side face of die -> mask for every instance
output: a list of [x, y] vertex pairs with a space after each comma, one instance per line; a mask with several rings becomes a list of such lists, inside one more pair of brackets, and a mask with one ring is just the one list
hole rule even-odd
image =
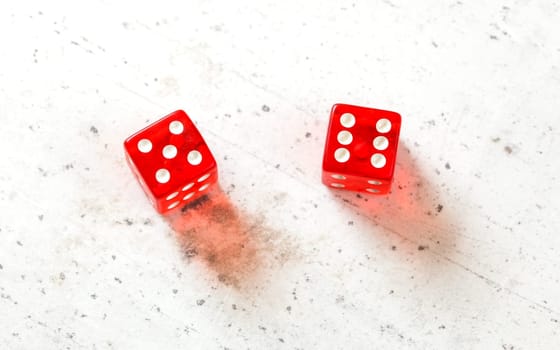
[[329, 187], [376, 194], [387, 194], [390, 190], [395, 167], [401, 122], [401, 116], [394, 112], [344, 104], [337, 104], [332, 107], [323, 161], [322, 182]]
[[388, 180], [374, 179], [366, 177], [356, 176], [347, 173], [342, 175], [341, 172], [333, 172], [323, 171], [322, 178], [322, 182], [329, 187], [359, 192], [364, 192], [372, 194], [386, 194], [390, 192], [392, 181]]
[[179, 110], [168, 115], [150, 125], [131, 136], [124, 142], [125, 153], [128, 163], [150, 201], [159, 213], [164, 213], [198, 198], [208, 192], [209, 188], [217, 182], [217, 167], [216, 162], [209, 148], [194, 124], [184, 111]]

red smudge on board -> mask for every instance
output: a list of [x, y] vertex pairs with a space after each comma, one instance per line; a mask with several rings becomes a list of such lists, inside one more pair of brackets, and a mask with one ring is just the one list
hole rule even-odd
[[[448, 203], [442, 202], [439, 197], [439, 189], [432, 184], [429, 177], [425, 175], [408, 147], [400, 141], [393, 186], [390, 193], [384, 196], [359, 194], [352, 192], [337, 190], [332, 191], [335, 195], [361, 215], [368, 217], [374, 222], [383, 227], [397, 233], [402, 237], [408, 239], [408, 243], [420, 242], [417, 250], [424, 250], [429, 248], [429, 244], [444, 245], [452, 245], [457, 236], [449, 233], [460, 229], [457, 220]], [[447, 163], [444, 170], [442, 166], [441, 171], [449, 171], [451, 167]]]
[[260, 246], [258, 239], [267, 230], [259, 220], [250, 219], [236, 208], [227, 196], [219, 187], [215, 186], [211, 192], [168, 216], [167, 220], [176, 234], [181, 249], [188, 261], [195, 259], [204, 263], [207, 267], [215, 272], [219, 281], [227, 285], [239, 288], [253, 278], [257, 273], [262, 264], [262, 258]]

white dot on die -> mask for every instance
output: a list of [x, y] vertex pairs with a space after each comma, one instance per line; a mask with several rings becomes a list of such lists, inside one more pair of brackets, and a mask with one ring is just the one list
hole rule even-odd
[[196, 181], [201, 182], [202, 182], [209, 178], [211, 175], [211, 173], [207, 173], [209, 174], [206, 174], [201, 177]]
[[384, 136], [378, 136], [374, 139], [373, 144], [373, 145], [376, 149], [380, 150], [384, 150], [388, 148], [389, 144], [389, 143], [388, 139]]
[[331, 186], [337, 188], [344, 188], [345, 186], [344, 184], [334, 183], [332, 183]]
[[337, 136], [337, 140], [340, 144], [345, 145], [346, 145], [350, 144], [353, 140], [353, 136], [349, 131], [345, 130], [341, 131], [340, 131]]
[[341, 163], [343, 163], [349, 160], [350, 156], [350, 152], [345, 148], [338, 148], [334, 153], [335, 160]]
[[161, 169], [157, 170], [155, 175], [157, 182], [162, 183], [162, 184], [167, 183], [170, 179], [170, 172], [166, 169]]
[[345, 113], [340, 117], [340, 121], [341, 125], [347, 128], [350, 128], [354, 126], [356, 121], [354, 115], [350, 113]]
[[173, 203], [168, 206], [168, 209], [172, 209], [176, 207], [176, 206], [180, 204], [180, 201], [177, 201]]
[[377, 131], [381, 133], [386, 133], [390, 131], [392, 126], [390, 121], [387, 119], [384, 118], [377, 121], [376, 126]]
[[170, 200], [176, 197], [179, 193], [180, 192], [175, 192], [166, 197], [166, 200]]
[[188, 184], [182, 188], [182, 191], [186, 191], [195, 185], [193, 184], [195, 183], [192, 183]]
[[143, 153], [147, 153], [151, 151], [152, 147], [152, 144], [150, 140], [146, 139], [142, 139], [138, 142], [137, 146], [138, 150]]
[[190, 151], [187, 156], [187, 161], [192, 165], [199, 165], [202, 161], [202, 155], [199, 151], [195, 150], [191, 151]]
[[166, 145], [163, 149], [162, 153], [165, 158], [168, 159], [174, 159], [177, 154], [177, 149], [175, 146], [171, 145]]
[[368, 188], [365, 190], [371, 193], [378, 193], [379, 191], [379, 190], [371, 188]]
[[203, 191], [207, 189], [210, 185], [211, 184], [205, 184], [201, 186], [198, 191]]
[[337, 174], [332, 174], [331, 177], [335, 179], [341, 180], [345, 180], [346, 178], [345, 176]]
[[375, 180], [369, 180], [367, 181], [369, 184], [376, 185], [381, 185], [382, 183], [382, 182]]
[[376, 168], [383, 168], [386, 164], [386, 160], [385, 156], [379, 153], [373, 154], [370, 160], [372, 166]]
[[179, 121], [172, 121], [169, 125], [169, 131], [173, 134], [178, 135], [182, 133], [184, 129], [184, 128], [183, 124]]
[[192, 193], [189, 193], [183, 197], [183, 200], [187, 200], [193, 196], [194, 194], [194, 192], [190, 192]]

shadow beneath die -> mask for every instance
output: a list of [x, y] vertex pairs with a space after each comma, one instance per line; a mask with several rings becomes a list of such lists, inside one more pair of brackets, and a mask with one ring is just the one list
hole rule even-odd
[[269, 227], [265, 223], [264, 216], [257, 217], [248, 215], [237, 209], [225, 193], [217, 185], [213, 190], [206, 195], [184, 206], [181, 210], [177, 210], [166, 217], [168, 222], [175, 233], [181, 250], [188, 261], [200, 261], [216, 274], [217, 279], [223, 284], [240, 290], [258, 283], [264, 269], [269, 268], [275, 263], [285, 263], [289, 257], [287, 253], [291, 248], [282, 243], [282, 233]]
[[[442, 201], [439, 191], [421, 171], [407, 146], [401, 141], [399, 147], [393, 183], [390, 194], [378, 196], [338, 190], [333, 190], [333, 194], [360, 215], [367, 217], [378, 225], [402, 238], [401, 245], [408, 245], [407, 250], [428, 250], [437, 247], [441, 250], [454, 246], [457, 238], [456, 232], [460, 231], [456, 218], [449, 205]], [[396, 246], [392, 245], [391, 249], [396, 250]]]

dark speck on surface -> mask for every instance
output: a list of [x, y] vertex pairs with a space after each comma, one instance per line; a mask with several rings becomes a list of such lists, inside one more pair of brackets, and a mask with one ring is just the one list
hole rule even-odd
[[17, 245], [22, 246], [24, 245], [18, 240], [17, 242], [16, 240]]
[[177, 294], [178, 292], [178, 290], [176, 289], [174, 289], [172, 290], [173, 294]]
[[199, 299], [196, 301], [197, 305], [202, 306], [205, 302], [205, 300], [203, 299]]
[[277, 169], [279, 169], [280, 165], [281, 164], [276, 164], [275, 167]]
[[496, 143], [500, 141], [502, 139], [499, 137], [494, 137], [496, 138], [492, 138], [492, 142]]
[[262, 111], [264, 112], [268, 112], [270, 111], [270, 107], [266, 105], [263, 105], [262, 107]]
[[443, 207], [443, 206], [442, 204], [438, 204], [437, 208], [437, 212], [440, 213], [442, 211]]
[[42, 214], [38, 216], [38, 218], [41, 222], [43, 220], [44, 216], [43, 214]]
[[4, 269], [3, 268], [3, 265], [1, 263], [0, 265], [0, 270]]
[[450, 168], [451, 170], [451, 167], [448, 161], [447, 163], [446, 161], [445, 168], [449, 170]]
[[428, 246], [420, 245], [418, 247], [419, 252], [420, 251], [422, 251], [428, 249]]
[[391, 250], [395, 251], [396, 250], [396, 246], [394, 244], [391, 248]]
[[310, 132], [306, 132], [305, 137], [307, 138], [311, 137], [311, 133]]
[[128, 218], [125, 218], [124, 221], [126, 224], [126, 225], [130, 226], [134, 224], [133, 223], [132, 219]]
[[91, 126], [90, 128], [90, 132], [92, 132], [92, 133], [97, 135], [98, 134], [98, 130], [95, 126]]
[[348, 221], [348, 225], [351, 226], [355, 225], [354, 224], [354, 222], [352, 221]]
[[512, 147], [508, 146], [506, 146], [505, 145], [504, 150], [507, 154], [511, 154], [513, 151]]
[[278, 338], [279, 342], [284, 343], [284, 342], [283, 338]]
[[114, 280], [120, 284], [122, 284], [122, 280], [117, 277], [114, 277]]

